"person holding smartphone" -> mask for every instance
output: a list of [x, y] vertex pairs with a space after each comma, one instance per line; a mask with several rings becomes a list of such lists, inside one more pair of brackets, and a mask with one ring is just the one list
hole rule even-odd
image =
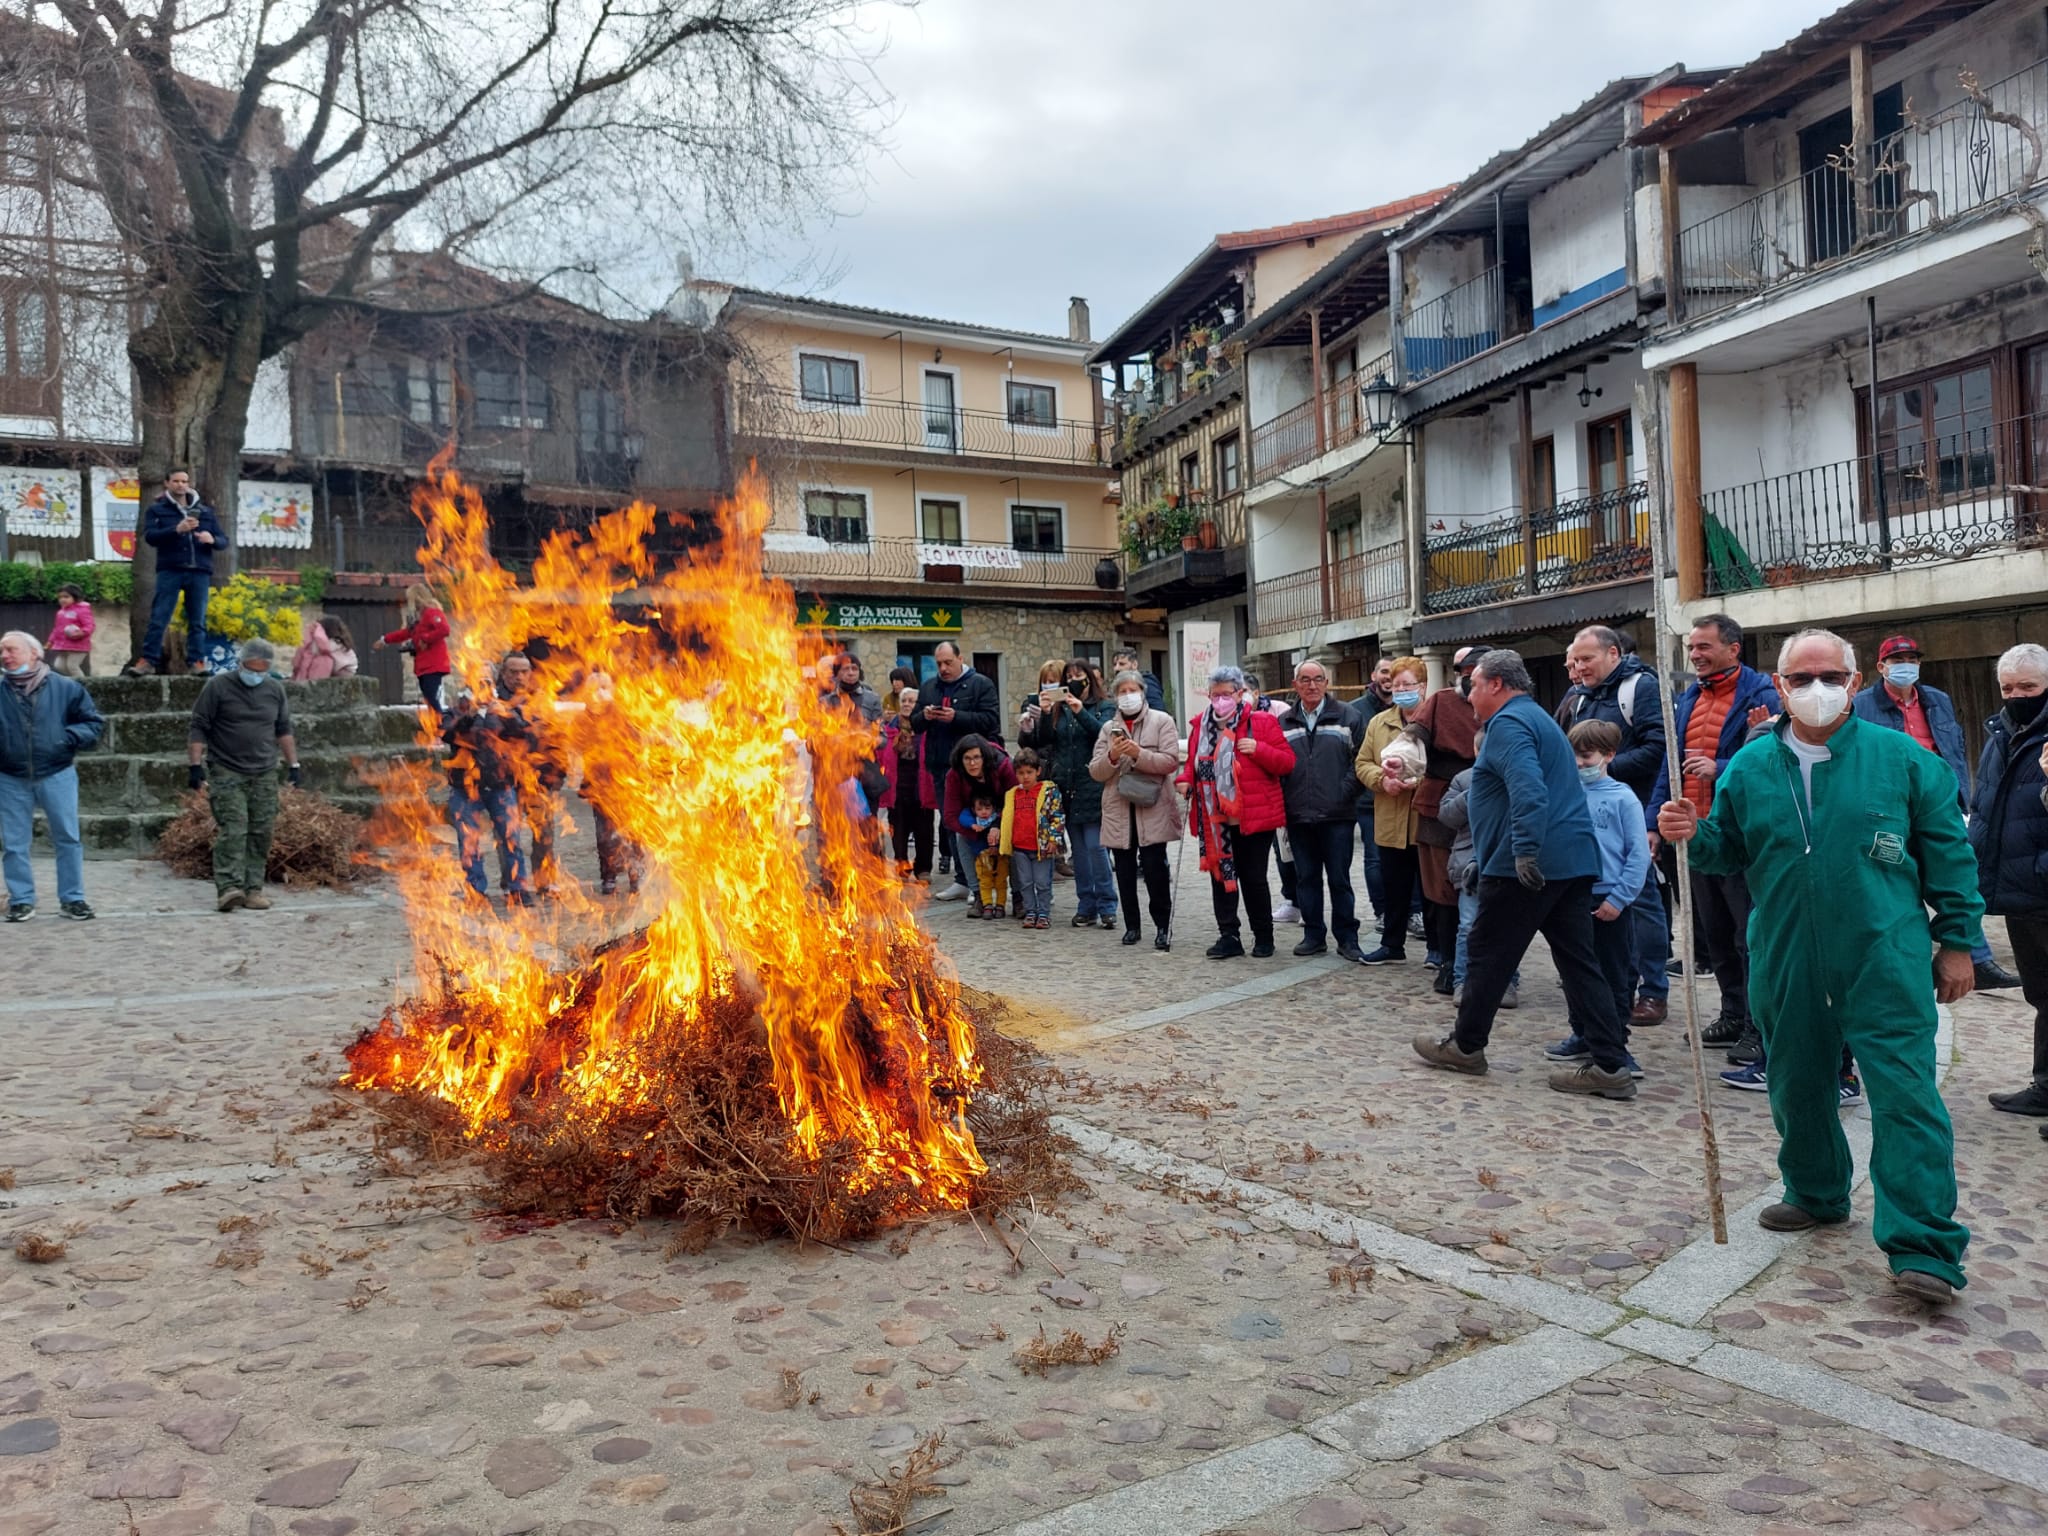
[[1189, 798], [1189, 826], [1199, 848], [1201, 867], [1209, 873], [1219, 938], [1205, 953], [1214, 960], [1245, 955], [1239, 916], [1239, 892], [1252, 930], [1254, 959], [1274, 955], [1273, 908], [1267, 875], [1276, 835], [1287, 819], [1282, 782], [1296, 765], [1296, 753], [1272, 713], [1244, 707], [1245, 676], [1237, 667], [1221, 666], [1210, 673], [1207, 707], [1193, 726], [1179, 780]]
[[1070, 926], [1115, 929], [1118, 897], [1108, 855], [1104, 851], [1101, 832], [1105, 814], [1103, 786], [1088, 771], [1095, 744], [1117, 712], [1111, 702], [1102, 696], [1085, 662], [1076, 658], [1063, 664], [1061, 683], [1046, 690], [1047, 706], [1039, 709], [1034, 729], [1019, 742], [1036, 750], [1048, 766], [1047, 775], [1060, 790], [1071, 857], [1077, 909]]

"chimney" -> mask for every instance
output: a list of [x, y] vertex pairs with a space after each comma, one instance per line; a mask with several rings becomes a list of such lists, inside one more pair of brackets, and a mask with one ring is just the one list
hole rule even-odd
[[1092, 340], [1090, 332], [1090, 315], [1087, 300], [1083, 297], [1075, 296], [1070, 299], [1068, 319], [1070, 340], [1078, 342], [1088, 342]]

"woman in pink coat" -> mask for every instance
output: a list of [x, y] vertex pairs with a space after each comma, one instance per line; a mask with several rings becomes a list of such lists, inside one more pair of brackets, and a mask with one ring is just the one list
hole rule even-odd
[[293, 681], [308, 681], [331, 677], [351, 677], [356, 675], [359, 663], [347, 628], [339, 619], [330, 617], [322, 621], [312, 621], [306, 626], [305, 637], [294, 658], [292, 676]]

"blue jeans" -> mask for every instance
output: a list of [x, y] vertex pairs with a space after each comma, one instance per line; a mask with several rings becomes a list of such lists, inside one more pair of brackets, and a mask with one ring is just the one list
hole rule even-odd
[[[1288, 830], [1292, 847], [1295, 876], [1295, 902], [1301, 914], [1305, 942], [1323, 942], [1332, 931], [1340, 947], [1357, 945], [1360, 929], [1349, 872], [1354, 828], [1349, 820], [1343, 821], [1291, 825]], [[1326, 878], [1330, 894], [1329, 923], [1325, 925], [1323, 895]]]
[[1069, 824], [1078, 917], [1097, 919], [1116, 916], [1117, 911], [1117, 894], [1109, 858], [1101, 846], [1099, 823], [1080, 826]]
[[[1467, 971], [1467, 935], [1478, 914], [1479, 896], [1460, 889], [1457, 906], [1459, 921], [1453, 966], [1454, 986], [1461, 987], [1464, 983]], [[1510, 977], [1510, 986], [1519, 987], [1519, 968]]]
[[165, 635], [180, 594], [184, 595], [187, 624], [187, 664], [203, 662], [206, 656], [205, 619], [211, 578], [209, 573], [198, 571], [160, 571], [156, 573], [150, 620], [140, 654], [154, 666], [162, 666]]
[[480, 895], [487, 895], [490, 889], [484, 861], [484, 840], [487, 832], [496, 842], [501, 885], [505, 893], [526, 896], [532, 893], [522, 835], [523, 827], [516, 787], [486, 790], [476, 799], [450, 788], [449, 815], [458, 837], [458, 858], [469, 886]]
[[1050, 918], [1055, 860], [1050, 857], [1039, 857], [1027, 851], [1017, 850], [1012, 853], [1013, 887], [1021, 897], [1023, 913], [1027, 919], [1044, 920]]
[[10, 905], [34, 904], [35, 892], [30, 855], [34, 810], [40, 806], [45, 816], [56, 856], [57, 885], [60, 902], [84, 901], [83, 856], [79, 817], [78, 782], [75, 768], [68, 766], [58, 773], [34, 780], [0, 773], [0, 859]]
[[1652, 868], [1629, 911], [1621, 920], [1630, 924], [1631, 956], [1638, 1000], [1668, 998], [1670, 978], [1665, 966], [1670, 947], [1668, 923], [1653, 863]]

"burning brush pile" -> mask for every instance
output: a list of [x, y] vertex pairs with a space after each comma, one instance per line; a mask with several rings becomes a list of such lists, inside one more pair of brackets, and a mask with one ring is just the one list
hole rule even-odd
[[[514, 648], [536, 656], [536, 684], [520, 705], [537, 741], [502, 733], [523, 802], [567, 771], [645, 861], [632, 927], [563, 880], [563, 899], [495, 914], [466, 891], [446, 823], [442, 767], [412, 764], [393, 770], [371, 838], [406, 899], [421, 989], [349, 1048], [346, 1084], [373, 1093], [389, 1127], [429, 1154], [479, 1158], [504, 1208], [542, 1213], [677, 1217], [690, 1244], [734, 1226], [835, 1240], [931, 1213], [1047, 1193], [1067, 1180], [1043, 1109], [1043, 1070], [1025, 1047], [984, 1032], [915, 923], [903, 886], [864, 834], [846, 787], [875, 747], [874, 728], [821, 702], [802, 669], [825, 645], [797, 628], [791, 590], [761, 575], [766, 504], [755, 486], [722, 511], [720, 536], [677, 569], [657, 574], [646, 552], [658, 513], [636, 505], [548, 541], [525, 588], [488, 555], [486, 512], [473, 492], [446, 474], [415, 497], [426, 532], [422, 562], [455, 627], [455, 688], [490, 700], [489, 665]], [[565, 825], [558, 851], [566, 861], [591, 856]]]

